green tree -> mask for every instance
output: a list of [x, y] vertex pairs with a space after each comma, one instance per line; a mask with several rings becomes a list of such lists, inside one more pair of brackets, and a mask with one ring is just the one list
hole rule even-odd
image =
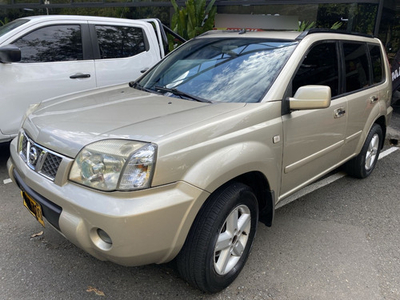
[[4, 20], [0, 20], [0, 25], [3, 26], [9, 22], [9, 21], [8, 17], [5, 17]]
[[70, 8], [54, 9], [53, 13], [55, 14], [66, 15], [85, 15], [92, 16], [111, 17], [124, 18], [126, 17], [128, 12], [129, 12], [129, 8], [123, 7], [96, 7], [98, 8], [86, 7], [74, 8]]
[[[217, 9], [215, 5], [214, 7], [215, 0], [211, 0], [206, 8], [206, 0], [186, 0], [185, 7], [179, 8], [175, 0], [170, 0], [173, 6], [175, 11], [172, 17], [171, 26], [172, 30], [181, 36], [186, 39], [190, 39], [202, 33], [214, 28], [214, 22], [215, 16]], [[170, 49], [174, 48], [174, 41], [170, 38]]]

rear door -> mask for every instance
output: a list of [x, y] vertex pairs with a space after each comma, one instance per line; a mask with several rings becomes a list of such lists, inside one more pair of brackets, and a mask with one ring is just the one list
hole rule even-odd
[[161, 59], [161, 55], [155, 35], [151, 25], [146, 22], [136, 22], [136, 24], [119, 23], [111, 24], [104, 22], [91, 22], [90, 26], [94, 47], [97, 84], [98, 87], [114, 84], [128, 82], [136, 79]]
[[384, 80], [383, 59], [379, 44], [369, 44], [362, 42], [344, 41], [343, 45], [345, 72], [345, 90], [348, 100], [348, 124], [346, 132], [346, 142], [342, 155], [344, 159], [357, 153], [361, 146], [372, 124], [375, 120], [379, 112], [379, 108], [374, 106], [379, 106], [379, 100], [386, 99], [385, 88], [381, 90], [379, 88], [382, 84]]
[[1, 96], [0, 129], [3, 134], [16, 135], [22, 117], [29, 105], [53, 97], [65, 94], [94, 88], [96, 85], [93, 59], [87, 59], [86, 49], [91, 48], [86, 45], [84, 38], [87, 25], [80, 22], [69, 21], [60, 23], [49, 22], [31, 27], [10, 40], [3, 44], [13, 44], [19, 47], [22, 53], [22, 62], [7, 64], [0, 64]]

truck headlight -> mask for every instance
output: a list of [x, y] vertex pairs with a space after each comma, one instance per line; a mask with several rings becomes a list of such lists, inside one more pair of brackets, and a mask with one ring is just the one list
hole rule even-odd
[[141, 189], [150, 187], [151, 181], [153, 174], [157, 148], [155, 144], [123, 140], [103, 140], [89, 145], [85, 147], [80, 151], [75, 160], [71, 169], [69, 177], [70, 180], [93, 188], [105, 191], [119, 190], [123, 191]]

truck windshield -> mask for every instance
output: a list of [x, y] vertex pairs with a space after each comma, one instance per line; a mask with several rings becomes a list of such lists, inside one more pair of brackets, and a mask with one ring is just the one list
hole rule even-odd
[[24, 24], [30, 20], [24, 19], [18, 19], [11, 22], [6, 24], [6, 25], [0, 27], [0, 37], [14, 29]]
[[[256, 38], [198, 38], [185, 44], [170, 55], [137, 82], [144, 89], [167, 94], [168, 89], [188, 94], [198, 98], [214, 102], [238, 102], [253, 103], [261, 101], [263, 97], [271, 86], [277, 76], [296, 46], [298, 42], [260, 39]], [[168, 96], [177, 97], [177, 93], [168, 93]]]

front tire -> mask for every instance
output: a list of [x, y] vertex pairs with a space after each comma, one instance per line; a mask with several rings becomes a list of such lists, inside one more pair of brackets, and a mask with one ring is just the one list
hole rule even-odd
[[383, 134], [382, 129], [378, 124], [374, 124], [371, 129], [360, 152], [356, 157], [349, 161], [346, 165], [346, 170], [348, 174], [354, 177], [359, 178], [365, 178], [369, 176], [372, 172], [376, 165], [380, 152], [383, 139]]
[[240, 183], [231, 183], [212, 194], [200, 211], [194, 222], [183, 247], [176, 259], [178, 270], [182, 277], [195, 287], [203, 291], [211, 293], [221, 291], [234, 281], [244, 266], [249, 254], [257, 228], [258, 218], [258, 205], [256, 197], [249, 187]]

